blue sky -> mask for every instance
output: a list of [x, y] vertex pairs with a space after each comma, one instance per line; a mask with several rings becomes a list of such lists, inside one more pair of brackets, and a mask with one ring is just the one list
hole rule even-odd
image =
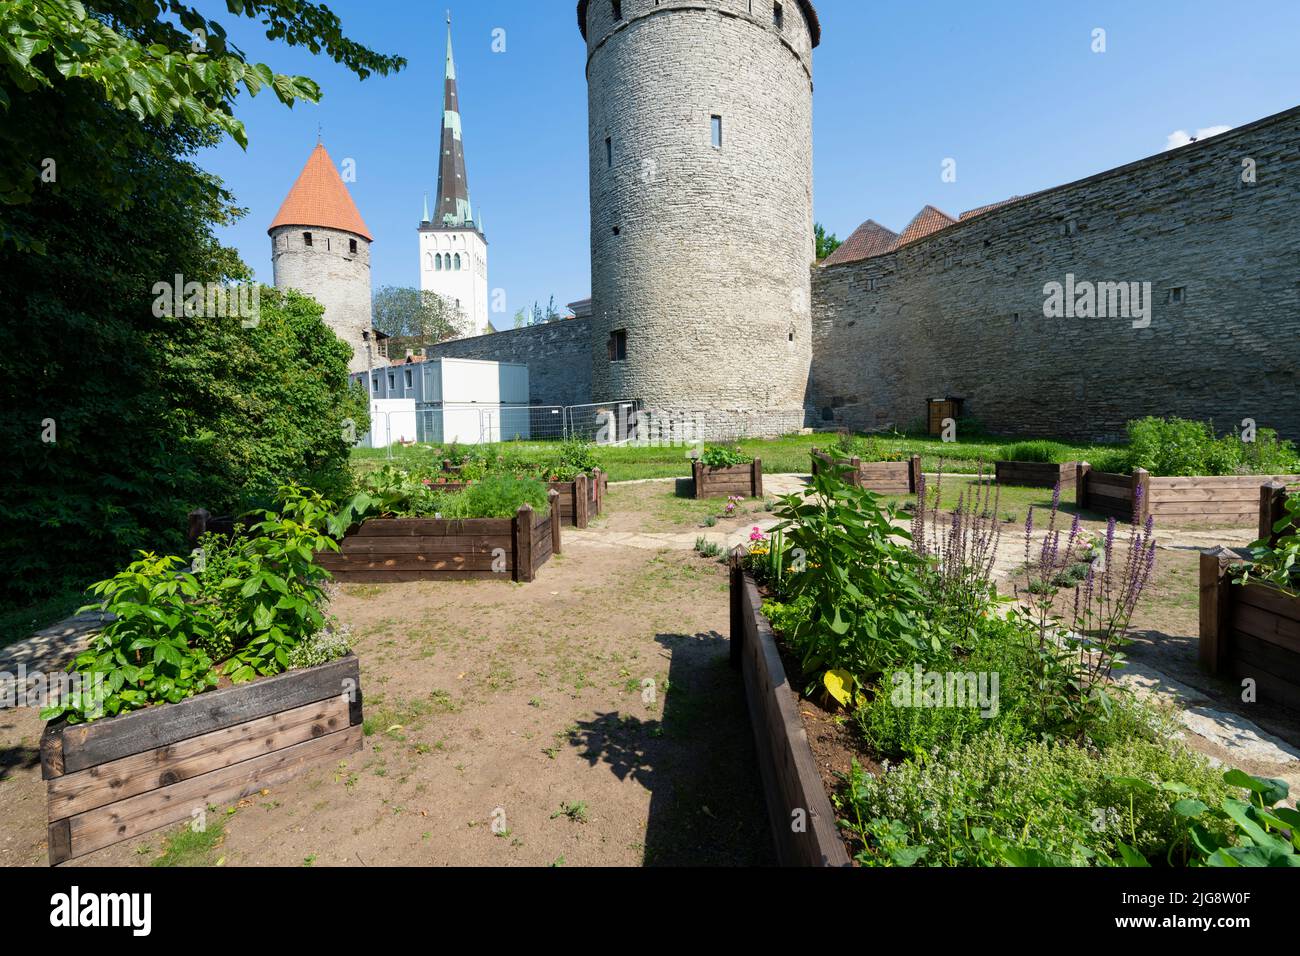
[[[1163, 150], [1171, 133], [1243, 124], [1300, 103], [1300, 3], [1282, 2], [1234, 6], [1200, 0], [1121, 2], [816, 0], [825, 36], [815, 55], [815, 217], [843, 239], [867, 217], [899, 231], [926, 202], [951, 213], [1080, 178]], [[435, 194], [446, 8], [452, 8], [470, 194], [490, 239], [489, 285], [506, 291], [508, 312], [555, 295], [557, 306], [588, 295], [590, 274], [584, 52], [571, 0], [330, 0], [350, 36], [378, 50], [407, 56], [410, 65], [400, 74], [361, 81], [323, 57], [266, 41], [249, 21], [229, 19], [222, 4], [204, 3], [249, 55], [281, 72], [310, 75], [325, 89], [321, 103], [286, 109], [268, 93], [238, 101], [251, 141], [246, 152], [230, 141], [199, 156], [200, 164], [223, 178], [249, 215], [221, 233], [267, 283], [272, 277], [266, 228], [316, 142], [318, 123], [334, 161], [356, 160], [357, 182], [348, 184], [374, 236], [373, 285], [417, 285], [416, 230], [425, 193]], [[1105, 29], [1106, 52], [1091, 51], [1095, 28]], [[956, 159], [956, 182], [942, 181], [942, 163]], [[493, 30], [504, 29], [506, 52], [492, 52]]]

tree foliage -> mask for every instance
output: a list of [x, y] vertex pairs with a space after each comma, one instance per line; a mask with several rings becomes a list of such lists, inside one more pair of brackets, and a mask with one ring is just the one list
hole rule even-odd
[[832, 254], [842, 243], [835, 234], [828, 234], [822, 224], [816, 223], [814, 230], [816, 246], [815, 256], [817, 261], [821, 261]]
[[409, 287], [383, 286], [375, 292], [373, 298], [373, 323], [375, 328], [390, 336], [390, 354], [400, 354], [401, 350], [425, 348], [462, 334], [466, 317], [436, 292]]
[[[253, 96], [266, 87], [285, 105], [321, 99], [320, 87], [309, 78], [275, 73], [267, 64], [251, 62], [229, 39], [221, 23], [176, 0], [0, 0], [0, 115], [8, 114], [0, 139], [0, 204], [29, 202], [46, 180], [46, 161], [52, 159], [69, 173], [95, 177], [101, 189], [122, 197], [127, 186], [109, 170], [96, 170], [84, 158], [140, 146], [152, 123], [166, 129], [179, 122], [194, 128], [218, 130], [246, 147], [248, 134], [232, 108], [241, 90]], [[261, 21], [268, 37], [325, 54], [363, 78], [374, 72], [385, 75], [406, 65], [403, 58], [379, 54], [345, 37], [338, 17], [322, 4], [293, 0], [225, 0], [230, 15]], [[80, 142], [83, 152], [58, 156], [42, 151], [52, 116], [23, 109], [22, 101], [39, 91], [56, 89], [66, 83], [136, 118], [137, 126], [116, 129], [117, 138], [109, 138], [100, 129], [86, 128]], [[40, 238], [15, 232], [7, 226], [0, 238], [28, 245]]]
[[[229, 136], [244, 141], [232, 107], [238, 92], [270, 85], [284, 103], [320, 96], [311, 80], [277, 76], [261, 65], [248, 63], [217, 24], [179, 3], [156, 0], [0, 0], [0, 327], [9, 346], [0, 358], [1, 436], [6, 453], [0, 463], [0, 606], [33, 600], [101, 577], [126, 564], [134, 550], [175, 551], [181, 547], [188, 510], [239, 511], [268, 498], [279, 484], [304, 479], [332, 492], [348, 481], [344, 421], [352, 418], [357, 435], [367, 428], [365, 395], [347, 386], [348, 350], [321, 321], [321, 308], [309, 299], [262, 289], [260, 323], [248, 328], [239, 319], [155, 313], [155, 288], [159, 282], [226, 283], [250, 278], [248, 267], [213, 232], [243, 214], [221, 182], [195, 166], [189, 157]], [[261, 20], [271, 38], [325, 53], [362, 76], [403, 65], [347, 40], [329, 9], [310, 2], [226, 0], [230, 13]], [[203, 30], [205, 48], [193, 50], [194, 30]], [[46, 158], [58, 174], [46, 176]]]

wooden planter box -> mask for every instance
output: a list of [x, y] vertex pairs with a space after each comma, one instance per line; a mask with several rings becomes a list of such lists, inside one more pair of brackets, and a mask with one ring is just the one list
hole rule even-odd
[[1267, 542], [1271, 548], [1283, 534], [1274, 530], [1275, 525], [1286, 516], [1285, 504], [1288, 496], [1287, 486], [1280, 482], [1267, 482], [1260, 487], [1258, 539]]
[[[1179, 521], [1203, 521], [1228, 526], [1245, 527], [1257, 525], [1261, 482], [1275, 481], [1289, 487], [1300, 488], [1300, 475], [1268, 476], [1217, 476], [1153, 477], [1145, 469], [1137, 469], [1130, 475], [1093, 471], [1086, 461], [1076, 465], [1076, 505], [1084, 508], [1123, 520], [1145, 521], [1148, 516]], [[1143, 488], [1141, 512], [1134, 516], [1134, 504], [1139, 487]]]
[[253, 683], [214, 690], [175, 704], [166, 704], [86, 724], [70, 725], [61, 720], [47, 724], [41, 743], [42, 774], [47, 783], [49, 862], [53, 865], [191, 818], [211, 805], [227, 804], [295, 777], [315, 763], [333, 763], [362, 747], [362, 701], [357, 657], [352, 655], [306, 670], [291, 671]]
[[316, 561], [342, 583], [392, 583], [425, 580], [505, 579], [521, 582], [533, 581], [538, 568], [561, 550], [558, 492], [551, 491], [549, 513], [536, 512], [525, 503], [511, 519], [440, 519], [394, 518], [367, 520], [344, 536], [339, 552], [318, 552]]
[[751, 463], [733, 466], [706, 466], [698, 461], [692, 463], [692, 472], [695, 499], [736, 495], [753, 498], [763, 497], [763, 481], [761, 459], [755, 458]]
[[1053, 488], [1059, 483], [1063, 493], [1068, 489], [1072, 489], [1076, 483], [1078, 461], [1059, 464], [1033, 462], [997, 461], [994, 466], [997, 484]]
[[[730, 662], [741, 671], [778, 862], [784, 866], [847, 866], [851, 864], [837, 829], [834, 815], [798, 712], [798, 698], [787, 680], [770, 624], [761, 611], [761, 600], [754, 580], [740, 568], [742, 548], [731, 555], [730, 614]], [[804, 822], [802, 829], [794, 826], [797, 819]]]
[[918, 488], [921, 474], [921, 458], [916, 454], [906, 461], [890, 462], [863, 462], [858, 458], [835, 458], [814, 447], [812, 451], [812, 473], [817, 476], [822, 470], [837, 469], [849, 484], [880, 494], [897, 495], [914, 494]]
[[1228, 570], [1242, 560], [1233, 552], [1221, 547], [1202, 552], [1200, 560], [1200, 638], [1198, 651], [1200, 666], [1209, 673], [1236, 680], [1249, 679], [1254, 681], [1258, 700], [1278, 703], [1300, 710], [1300, 598], [1262, 584], [1251, 583], [1244, 586], [1234, 582]]

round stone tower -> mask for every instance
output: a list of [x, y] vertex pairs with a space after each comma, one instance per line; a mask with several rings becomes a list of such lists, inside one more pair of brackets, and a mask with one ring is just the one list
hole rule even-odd
[[344, 183], [323, 145], [317, 145], [268, 230], [272, 244], [273, 281], [276, 289], [294, 289], [311, 296], [324, 307], [324, 322], [353, 349], [350, 372], [366, 371], [369, 365], [388, 364], [376, 354], [367, 355], [367, 336], [373, 325], [370, 259], [372, 237]]
[[820, 41], [820, 25], [811, 0], [579, 0], [577, 17], [588, 46], [593, 358], [592, 397], [597, 400], [640, 399], [646, 408], [703, 415], [706, 437], [779, 434], [802, 428], [811, 352], [810, 281], [815, 252], [812, 206], [812, 51]]

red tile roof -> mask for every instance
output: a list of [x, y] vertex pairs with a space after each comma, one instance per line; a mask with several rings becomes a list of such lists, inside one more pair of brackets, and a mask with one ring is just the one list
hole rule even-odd
[[957, 220], [931, 205], [926, 205], [911, 221], [900, 236], [898, 246], [903, 246], [929, 235], [955, 223]]
[[323, 145], [318, 143], [267, 231], [286, 225], [330, 228], [346, 231], [373, 241], [370, 233], [338, 172]]
[[896, 248], [900, 237], [892, 231], [869, 219], [860, 226], [830, 255], [822, 261], [822, 265], [834, 265], [866, 259], [884, 254]]
[[1015, 196], [1004, 200], [966, 211], [960, 214], [959, 221], [965, 221], [983, 214], [1018, 202], [1037, 194], [1032, 193], [1021, 196]]

